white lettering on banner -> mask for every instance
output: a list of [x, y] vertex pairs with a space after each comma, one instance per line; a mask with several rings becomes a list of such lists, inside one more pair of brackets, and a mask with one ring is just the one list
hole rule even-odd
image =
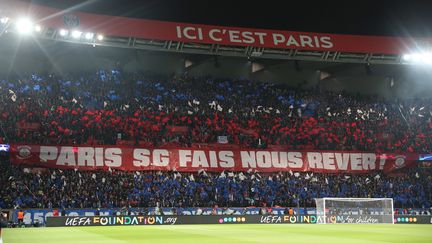
[[278, 168], [303, 168], [302, 153], [298, 152], [287, 152], [271, 151], [273, 152], [267, 151], [241, 151], [240, 154], [241, 159], [243, 168], [273, 168], [271, 167]]
[[239, 39], [239, 33], [241, 32], [234, 30], [229, 30], [228, 32], [230, 41], [236, 43], [242, 43], [241, 39]]
[[184, 38], [182, 37], [192, 40], [203, 40], [203, 29], [198, 27], [196, 27], [198, 28], [189, 26], [185, 27], [177, 26], [176, 27], [177, 38]]
[[379, 169], [382, 170], [383, 170], [384, 166], [386, 162], [387, 156], [386, 154], [382, 154], [381, 156], [380, 154], [380, 160], [379, 164], [380, 162]]
[[[38, 221], [37, 222], [41, 223], [45, 222], [46, 216], [47, 218], [48, 213], [46, 213], [45, 216], [43, 212], [42, 212], [34, 212], [33, 215], [33, 222], [34, 222]], [[26, 222], [26, 224], [31, 224], [32, 222], [30, 216], [31, 218], [31, 213], [28, 213], [30, 217], [29, 217], [30, 222]], [[51, 215], [48, 216], [52, 216], [52, 211], [51, 213], [50, 211]], [[25, 216], [27, 214], [26, 212]], [[25, 222], [25, 217], [24, 220]]]
[[197, 40], [195, 39], [202, 40], [203, 38], [202, 33], [202, 29], [200, 28], [189, 27], [185, 27], [183, 30], [183, 36], [191, 40]]
[[285, 36], [282, 34], [277, 33], [273, 33], [273, 41], [275, 45], [277, 45], [284, 42], [285, 40]]
[[196, 150], [197, 151], [193, 151], [193, 156], [192, 167], [203, 167], [208, 168], [209, 166], [206, 156], [204, 151]]
[[[264, 150], [231, 150], [185, 149], [151, 149], [127, 147], [99, 147], [45, 146], [26, 145], [33, 155], [28, 158], [21, 158], [18, 153], [11, 153], [12, 163], [19, 164], [24, 163], [56, 167], [67, 167], [83, 169], [92, 169], [106, 167], [120, 167], [125, 170], [144, 169], [151, 169], [146, 167], [154, 166], [163, 169], [178, 168], [184, 171], [195, 171], [202, 168], [211, 171], [221, 171], [225, 169], [239, 170], [258, 169], [265, 171], [277, 171], [291, 169], [295, 171], [340, 172], [363, 172], [382, 169], [382, 165], [387, 156], [382, 154], [354, 152], [335, 152], [327, 151], [295, 152]], [[39, 157], [39, 162], [29, 158]]]
[[133, 161], [133, 165], [136, 167], [146, 167], [150, 165], [150, 160], [149, 155], [150, 157], [150, 151], [147, 149], [134, 149], [133, 156], [134, 160]]
[[308, 46], [310, 47], [314, 47], [314, 45], [312, 43], [312, 38], [309, 36], [304, 35], [300, 35], [300, 42], [302, 47]]
[[61, 147], [60, 154], [57, 160], [57, 164], [59, 165], [70, 166], [76, 166], [75, 153], [74, 155], [73, 147]]
[[307, 156], [309, 163], [310, 168], [316, 168], [323, 169], [322, 158], [321, 153], [317, 152], [309, 152], [311, 153], [307, 153]]
[[177, 38], [182, 38], [181, 29], [181, 27], [180, 26], [176, 26]]
[[215, 151], [210, 151], [209, 154], [210, 163], [210, 167], [215, 168], [219, 167], [218, 166], [217, 160], [217, 156]]
[[187, 163], [191, 163], [191, 167], [198, 168], [216, 168], [220, 167], [225, 168], [232, 168], [235, 166], [234, 159], [234, 153], [231, 151], [214, 151], [192, 150], [179, 150], [179, 163], [180, 167], [189, 167]]
[[291, 168], [302, 168], [303, 166], [302, 153], [300, 152], [289, 152], [288, 155], [288, 166]]
[[153, 152], [153, 165], [158, 166], [168, 166], [169, 164], [169, 153], [167, 150], [163, 149], [155, 149]]
[[94, 154], [95, 150], [91, 147], [80, 147], [78, 151], [78, 166], [93, 166], [95, 165]]
[[312, 37], [314, 38], [314, 42], [316, 47], [320, 47], [320, 45], [319, 38], [316, 36]]
[[252, 32], [245, 31], [247, 32], [242, 32], [243, 39], [243, 43], [250, 44], [254, 43], [255, 41], [255, 40], [252, 36]]
[[49, 146], [41, 146], [40, 148], [40, 152], [39, 157], [41, 161], [46, 162], [49, 160], [54, 160], [56, 159], [58, 155], [58, 151], [57, 147]]
[[351, 170], [359, 170], [357, 171], [366, 170], [376, 170], [376, 155], [372, 153], [337, 153], [325, 152], [321, 153], [317, 152], [308, 152], [307, 155], [310, 168], [315, 168], [329, 170], [339, 170], [348, 171], [348, 164], [350, 164]]
[[286, 46], [296, 45], [294, 46], [299, 47], [300, 47], [300, 46], [296, 39], [291, 35], [290, 35], [286, 44]]
[[257, 166], [261, 168], [270, 168], [272, 165], [272, 157], [269, 151], [258, 151], [256, 154]]
[[280, 216], [261, 216], [260, 221], [260, 223], [265, 223], [270, 224], [281, 223], [282, 221], [282, 217]]
[[106, 160], [105, 161], [105, 165], [109, 167], [120, 167], [122, 164], [122, 156], [121, 158], [122, 150], [119, 148], [109, 148], [105, 150], [105, 156]]
[[362, 170], [362, 155], [359, 153], [351, 153], [350, 155], [351, 165], [351, 169], [354, 170]]
[[271, 160], [272, 165], [276, 168], [286, 168], [287, 166], [287, 154], [282, 152], [279, 160], [278, 152], [277, 151], [273, 151], [271, 152], [271, 156], [272, 162]]
[[[334, 46], [331, 36], [319, 36], [312, 34], [290, 34], [287, 32], [256, 32], [249, 30], [221, 29], [215, 28], [207, 29], [199, 27], [187, 26], [176, 26], [176, 35], [178, 39], [199, 40], [204, 41], [202, 40], [208, 39], [215, 42], [224, 42], [222, 41], [233, 43], [254, 44], [258, 43], [261, 45], [273, 45], [277, 47], [282, 45], [288, 47], [317, 48], [322, 48], [326, 49], [333, 48]], [[268, 35], [272, 36], [269, 44], [265, 42], [265, 37]]]
[[333, 43], [331, 42], [331, 38], [327, 36], [323, 36], [325, 37], [321, 37], [320, 39], [323, 44], [322, 43], [321, 47], [326, 48], [330, 48], [334, 47]]
[[336, 162], [339, 169], [342, 170], [347, 170], [348, 168], [349, 158], [349, 154], [345, 153], [335, 153]]
[[362, 159], [363, 169], [366, 170], [375, 170], [376, 168], [376, 155], [372, 153], [363, 153], [362, 155]]
[[379, 223], [379, 219], [373, 216], [349, 216], [349, 215], [343, 220], [337, 222], [349, 223], [366, 224], [374, 224]]
[[96, 166], [100, 167], [104, 166], [104, 149], [102, 148], [95, 148], [95, 152]]
[[134, 149], [133, 156], [134, 156], [133, 165], [137, 167], [147, 167], [151, 165], [156, 166], [168, 166], [170, 161], [169, 158], [169, 151], [164, 149], [156, 149], [152, 151], [152, 161], [150, 161], [150, 159], [151, 151], [147, 149]]
[[184, 37], [183, 36], [188, 39], [194, 40], [198, 39], [199, 40], [203, 40], [203, 35], [202, 28], [188, 27], [184, 27], [183, 30], [180, 26], [176, 26], [177, 33], [177, 37], [180, 38]]
[[220, 35], [221, 31], [222, 30], [216, 29], [212, 29], [209, 31], [209, 35], [210, 39], [214, 40], [215, 41], [222, 41], [222, 38], [221, 37], [216, 37], [216, 34], [214, 33], [218, 33], [218, 36]]
[[324, 153], [322, 154], [323, 158], [323, 165], [324, 169], [331, 170], [335, 170], [334, 157], [334, 153]]
[[120, 167], [122, 164], [122, 156], [121, 158], [122, 150], [119, 148], [108, 148], [104, 150], [103, 148], [84, 147], [76, 147], [66, 146], [60, 147], [60, 152], [58, 152], [58, 148], [53, 146], [40, 146], [40, 152], [39, 157], [41, 161], [45, 162], [52, 161], [56, 161], [56, 165], [64, 166], [77, 167], [75, 166], [83, 167], [88, 166], [95, 167], [93, 166], [100, 167], [106, 166], [113, 167]]
[[297, 47], [326, 48], [326, 49], [331, 48], [334, 46], [329, 36], [324, 36], [318, 37], [320, 36], [299, 35], [296, 39], [296, 36], [292, 35], [285, 36], [284, 34], [280, 33], [272, 33], [273, 44], [276, 46], [283, 44], [288, 47], [293, 46]]
[[65, 226], [81, 226], [90, 225], [91, 222], [90, 218], [86, 217], [75, 217], [73, 218], [67, 218], [65, 224]]
[[192, 154], [191, 150], [180, 150], [178, 151], [179, 155], [179, 163], [180, 167], [188, 167], [187, 163], [190, 163], [191, 161], [191, 154]]
[[265, 45], [264, 38], [266, 35], [267, 37], [267, 33], [261, 32], [255, 32], [254, 34], [258, 36], [259, 40], [259, 43], [263, 45], [264, 43]]
[[220, 151], [219, 153], [220, 161], [221, 159], [220, 165], [221, 167], [226, 168], [233, 168], [235, 166], [234, 157], [234, 153], [231, 151]]
[[255, 152], [253, 151], [241, 151], [240, 153], [241, 157], [242, 167], [245, 168], [256, 168], [256, 161]]
[[184, 27], [180, 26], [176, 26], [176, 30], [177, 38], [181, 39], [185, 38], [191, 40], [203, 40], [208, 37], [210, 39], [217, 42], [228, 41], [232, 43], [236, 43], [253, 44], [258, 43], [264, 46], [265, 42], [264, 38], [268, 34], [264, 32], [257, 32], [236, 30], [224, 29], [219, 29], [215, 28], [208, 30], [208, 33], [205, 33], [205, 30], [199, 27], [194, 27], [188, 26]]

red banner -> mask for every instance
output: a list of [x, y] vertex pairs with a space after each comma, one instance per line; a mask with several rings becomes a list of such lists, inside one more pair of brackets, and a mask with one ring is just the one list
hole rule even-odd
[[106, 169], [110, 168], [129, 171], [142, 170], [174, 170], [188, 172], [195, 172], [202, 169], [209, 171], [241, 171], [256, 170], [262, 172], [293, 171], [306, 171], [328, 173], [365, 173], [386, 168], [385, 172], [390, 172], [394, 169], [413, 167], [418, 159], [417, 154], [389, 155], [364, 152], [332, 151], [318, 151], [250, 150], [219, 148], [194, 149], [186, 148], [171, 149], [159, 148], [143, 148], [120, 146], [99, 146], [95, 147], [81, 146], [75, 147], [69, 146], [10, 145], [11, 162], [16, 165], [26, 165], [38, 167], [60, 168], [64, 169], [75, 168], [82, 170]]
[[84, 32], [89, 31], [112, 36], [133, 37], [148, 39], [180, 41], [185, 42], [215, 44], [237, 46], [248, 46], [283, 49], [330, 51], [361, 53], [392, 54], [400, 54], [409, 53], [421, 49], [428, 49], [432, 43], [432, 38], [407, 38], [389, 37], [346, 35], [273, 30], [192, 24], [149, 20], [76, 12], [68, 12], [53, 8], [25, 4], [19, 1], [0, 0], [4, 7], [10, 8], [13, 13], [18, 16], [26, 12], [33, 20], [46, 27], [73, 29], [77, 29]]

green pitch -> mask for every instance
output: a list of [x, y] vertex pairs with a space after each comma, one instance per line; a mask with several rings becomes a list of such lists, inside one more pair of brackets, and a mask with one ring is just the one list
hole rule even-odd
[[4, 229], [2, 235], [4, 243], [27, 242], [36, 243], [50, 243], [89, 242], [93, 243], [138, 242], [168, 242], [209, 243], [214, 242], [218, 243], [227, 242], [296, 242], [320, 243], [329, 242], [333, 243], [342, 242], [427, 242], [432, 243], [432, 225], [299, 225], [285, 225], [191, 225], [159, 226], [116, 226], [94, 227], [31, 228], [19, 229]]

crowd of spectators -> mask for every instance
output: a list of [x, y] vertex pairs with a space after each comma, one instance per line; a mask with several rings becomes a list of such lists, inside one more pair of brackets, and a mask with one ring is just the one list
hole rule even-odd
[[296, 149], [322, 149], [408, 152], [431, 152], [432, 104], [431, 99], [419, 99], [386, 101], [374, 96], [363, 96], [317, 90], [302, 91], [274, 84], [243, 80], [217, 80], [209, 78], [177, 77], [160, 77], [148, 74], [125, 74], [115, 70], [99, 70], [95, 74], [79, 76], [29, 75], [25, 77], [0, 80], [0, 108], [1, 124], [0, 141], [45, 144], [122, 144], [153, 146], [193, 146], [200, 143], [217, 143], [219, 136], [227, 136], [222, 140], [235, 146], [258, 147], [284, 146]]
[[[63, 76], [33, 74], [25, 77], [0, 80], [0, 143], [69, 144], [124, 144], [146, 146], [183, 146], [190, 147], [204, 143], [228, 143], [233, 146], [269, 148], [279, 146], [296, 149], [351, 150], [431, 153], [432, 139], [432, 103], [430, 99], [418, 99], [385, 101], [375, 96], [363, 96], [317, 90], [299, 90], [274, 84], [243, 80], [217, 80], [209, 78], [175, 77], [170, 78], [147, 74], [125, 74], [115, 70], [99, 70], [95, 74], [80, 76]], [[2, 164], [0, 178], [0, 208], [56, 208], [153, 207], [159, 204], [163, 207], [264, 206], [314, 206], [314, 198], [327, 197], [394, 197], [396, 207], [413, 208], [431, 208], [431, 176], [425, 171], [412, 171], [396, 177], [376, 173], [363, 175], [295, 173], [282, 172], [269, 174], [224, 172], [220, 173], [187, 173], [154, 171], [149, 172], [97, 171], [62, 170], [17, 167]]]
[[151, 171], [132, 172], [118, 171], [86, 171], [30, 168], [2, 165], [2, 172], [0, 176], [0, 208], [102, 208], [125, 207], [213, 207], [217, 205], [221, 207], [271, 206], [292, 207], [311, 207], [315, 206], [314, 198], [331, 197], [355, 197], [394, 198], [395, 207], [408, 208], [421, 208], [430, 209], [432, 200], [432, 176], [425, 170], [413, 170], [400, 176], [390, 176], [379, 173], [356, 175], [344, 174], [323, 174], [283, 172], [269, 174], [252, 172], [237, 173], [233, 172], [213, 173], [208, 172], [190, 173]]

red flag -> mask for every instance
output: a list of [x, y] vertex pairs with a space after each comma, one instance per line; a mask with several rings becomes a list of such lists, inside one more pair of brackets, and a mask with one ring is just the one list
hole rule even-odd
[[412, 156], [408, 154], [409, 155], [390, 155], [388, 156], [383, 169], [384, 173], [389, 174], [387, 173], [392, 173], [406, 169], [413, 167], [416, 165], [416, 160], [415, 156]]

